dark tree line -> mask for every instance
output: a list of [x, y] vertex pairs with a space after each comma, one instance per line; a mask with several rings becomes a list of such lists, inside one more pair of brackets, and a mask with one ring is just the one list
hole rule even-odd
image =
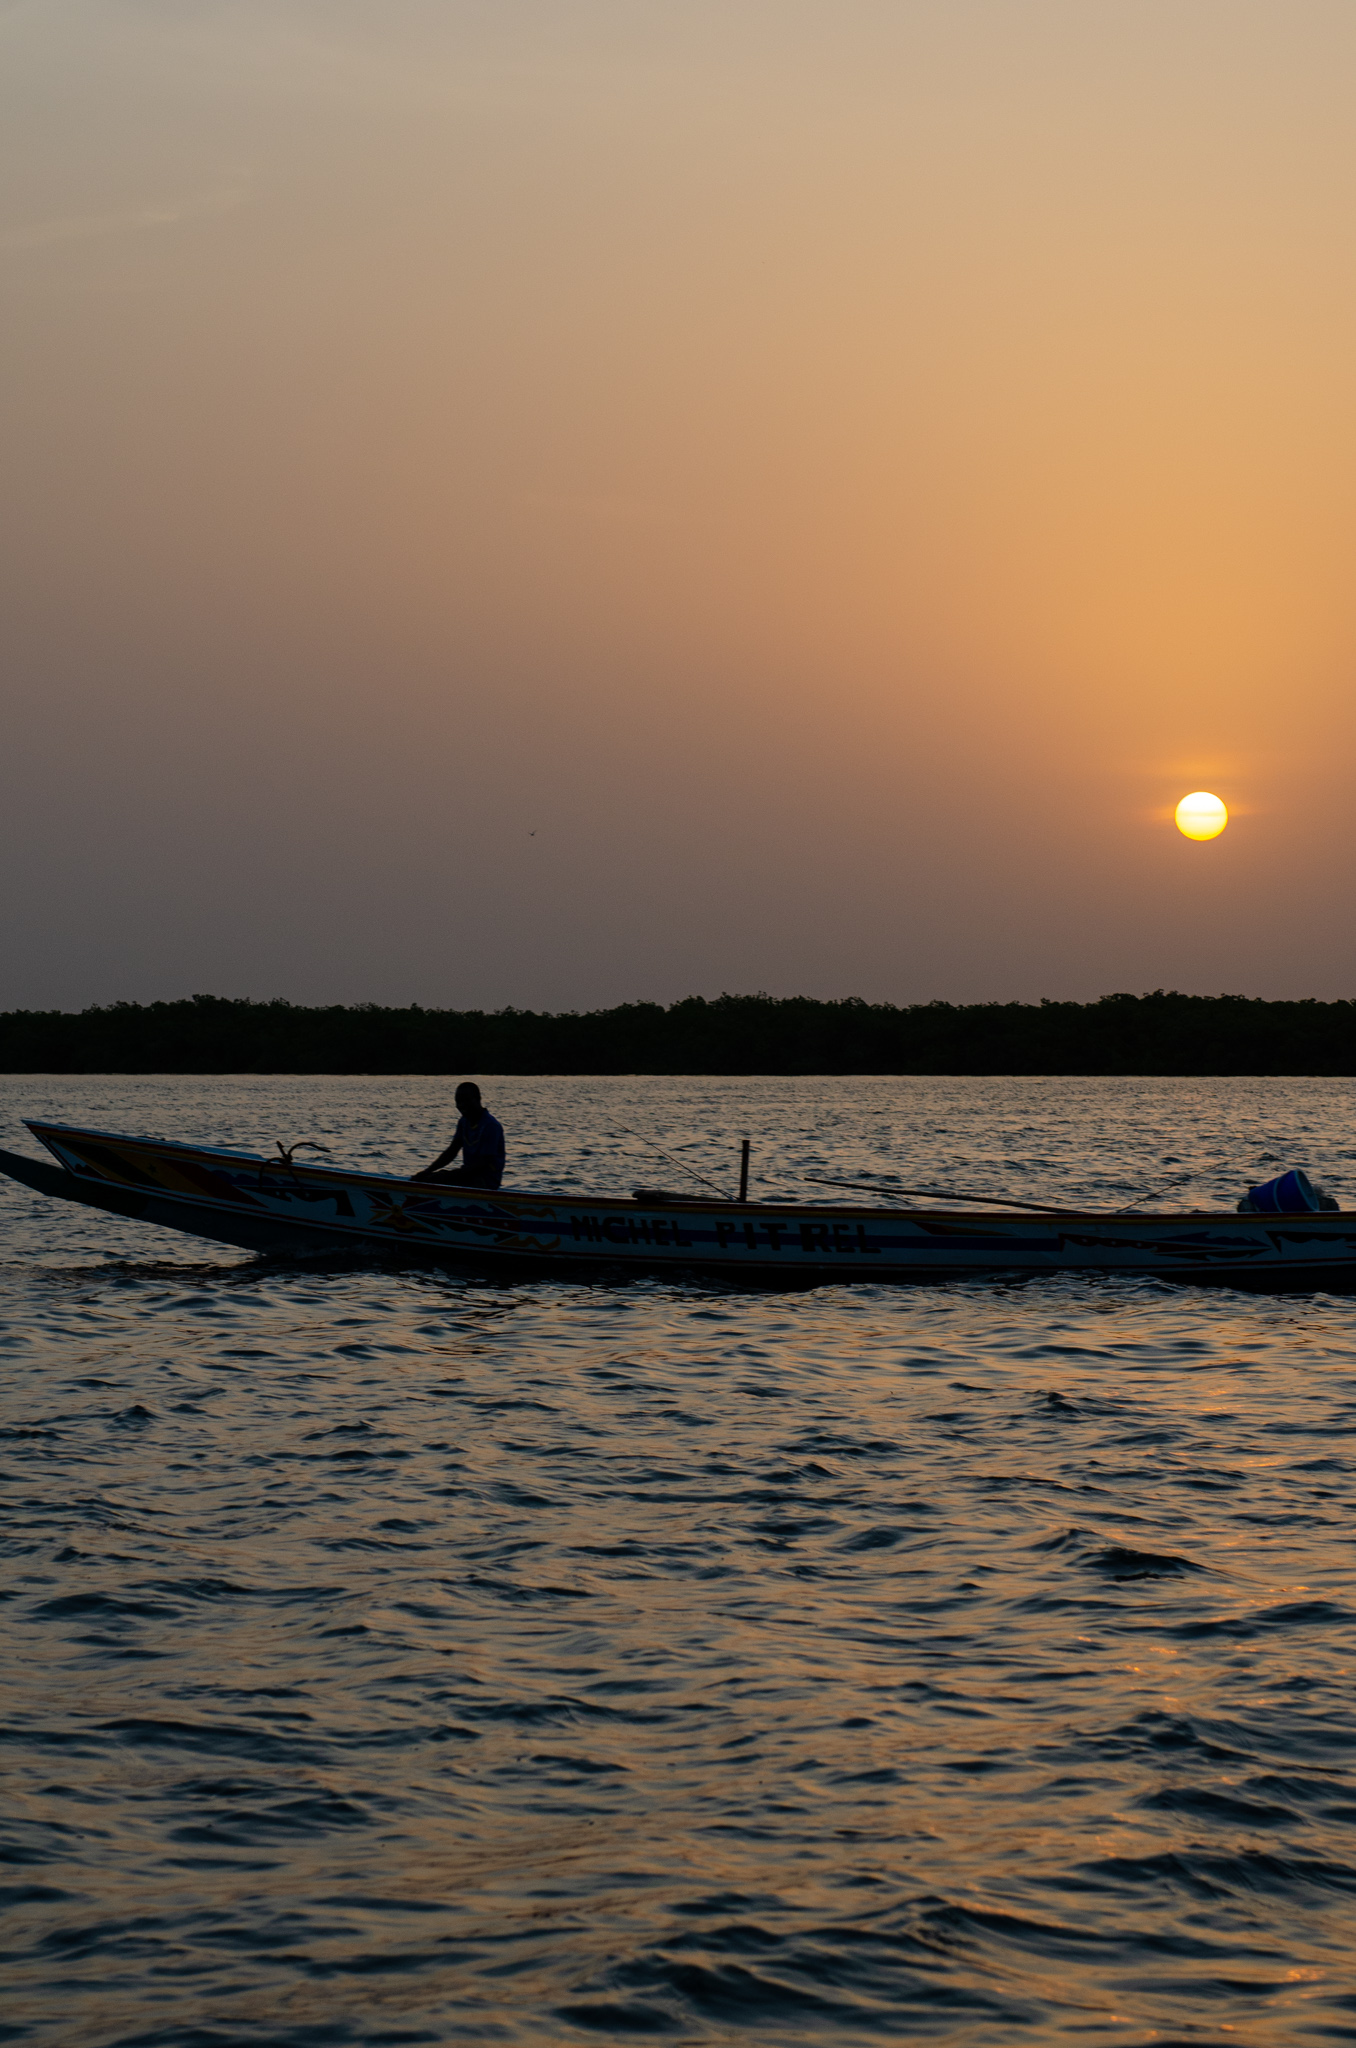
[[143, 1005], [122, 1003], [72, 1013], [17, 1011], [0, 1014], [0, 1072], [560, 1073], [1249, 1074], [1356, 1075], [1356, 1001], [1266, 1001], [1235, 996], [1197, 997], [1162, 991], [1106, 996], [1094, 1003], [871, 1004], [857, 998], [829, 1001], [759, 995], [685, 999], [670, 1006], [638, 1002], [589, 1013], [487, 1012], [357, 1006], [316, 1007], [206, 996]]

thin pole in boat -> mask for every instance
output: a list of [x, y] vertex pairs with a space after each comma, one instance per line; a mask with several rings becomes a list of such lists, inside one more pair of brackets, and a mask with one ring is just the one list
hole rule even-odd
[[934, 1189], [903, 1188], [874, 1184], [857, 1183], [820, 1176], [802, 1175], [801, 1179], [808, 1182], [868, 1192], [884, 1197], [896, 1194], [945, 1201], [1014, 1207], [1035, 1212], [1059, 1215], [1077, 1214], [1085, 1212], [1001, 1196], [963, 1194], [956, 1191], [942, 1191]]
[[723, 1191], [687, 1163], [674, 1157], [653, 1140], [631, 1129], [614, 1118], [613, 1122], [616, 1128], [651, 1149], [668, 1162], [712, 1190], [721, 1201], [730, 1199]]
[[746, 1137], [742, 1142], [741, 1149], [741, 1157], [739, 1191], [738, 1199], [740, 1203], [747, 1202], [751, 1145], [750, 1139]]

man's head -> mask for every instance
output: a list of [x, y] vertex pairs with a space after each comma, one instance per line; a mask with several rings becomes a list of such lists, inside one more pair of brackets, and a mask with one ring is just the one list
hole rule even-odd
[[463, 1082], [456, 1089], [454, 1098], [459, 1114], [474, 1121], [480, 1114], [482, 1109], [481, 1095], [477, 1083]]

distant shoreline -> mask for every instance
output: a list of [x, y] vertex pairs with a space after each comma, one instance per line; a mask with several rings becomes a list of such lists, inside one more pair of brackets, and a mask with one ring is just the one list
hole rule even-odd
[[121, 1003], [70, 1012], [0, 1012], [0, 1073], [96, 1073], [896, 1075], [1356, 1075], [1356, 1001], [1281, 1001], [1159, 992], [1109, 995], [1093, 1003], [890, 1004], [755, 996], [684, 999], [669, 1006], [639, 1002], [587, 1013], [487, 1012], [364, 1005], [318, 1007], [207, 996], [142, 1005]]

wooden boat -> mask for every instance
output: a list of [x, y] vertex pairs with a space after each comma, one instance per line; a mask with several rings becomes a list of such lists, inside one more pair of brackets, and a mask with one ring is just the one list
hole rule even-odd
[[997, 1272], [1115, 1271], [1248, 1286], [1342, 1287], [1356, 1284], [1356, 1211], [1290, 1215], [1055, 1211], [1025, 1214], [877, 1203], [733, 1201], [638, 1189], [631, 1199], [441, 1185], [296, 1161], [280, 1147], [278, 1157], [31, 1121], [27, 1126], [55, 1158], [55, 1164], [0, 1150], [0, 1171], [38, 1192], [207, 1239], [284, 1257], [341, 1252], [469, 1263], [486, 1270], [515, 1266], [703, 1271], [766, 1280], [901, 1282]]

